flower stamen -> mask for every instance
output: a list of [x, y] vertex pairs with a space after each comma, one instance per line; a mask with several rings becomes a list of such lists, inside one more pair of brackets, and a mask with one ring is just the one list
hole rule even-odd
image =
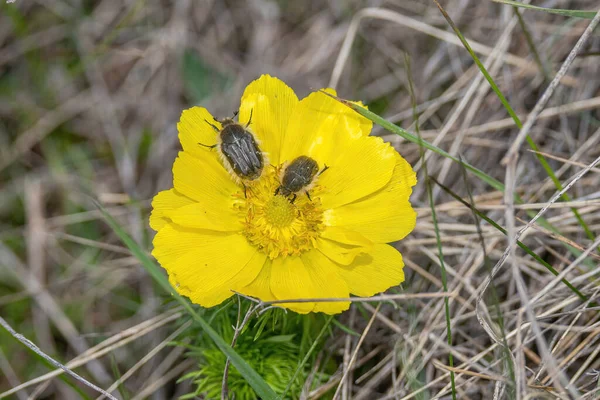
[[243, 233], [250, 243], [273, 259], [280, 256], [298, 255], [315, 247], [315, 242], [323, 228], [323, 212], [318, 195], [319, 188], [312, 188], [312, 201], [306, 196], [299, 196], [292, 204], [287, 197], [274, 194], [280, 185], [279, 178], [280, 167], [265, 170], [261, 179], [253, 183], [247, 192], [245, 197], [237, 196], [239, 200], [236, 204], [238, 214], [242, 220], [245, 227]]
[[267, 203], [265, 207], [265, 217], [268, 222], [275, 227], [282, 228], [290, 225], [296, 216], [296, 208], [291, 204], [289, 200], [283, 196], [279, 195], [274, 195]]

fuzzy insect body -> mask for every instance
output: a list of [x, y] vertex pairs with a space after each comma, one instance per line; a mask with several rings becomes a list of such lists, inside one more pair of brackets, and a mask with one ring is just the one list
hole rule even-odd
[[247, 129], [231, 120], [225, 120], [222, 122], [223, 128], [220, 133], [220, 149], [224, 157], [228, 162], [235, 174], [242, 179], [247, 180], [254, 180], [260, 177], [264, 166], [264, 158], [254, 137]]
[[223, 163], [233, 177], [241, 181], [252, 181], [258, 179], [261, 175], [264, 167], [265, 159], [253, 134], [247, 129], [251, 122], [252, 112], [248, 123], [244, 126], [229, 118], [224, 119], [219, 121], [223, 127], [220, 129], [208, 121], [206, 121], [218, 134], [218, 143], [211, 146], [200, 144], [211, 148], [218, 147]]
[[290, 162], [284, 169], [281, 179], [281, 184], [276, 191], [275, 194], [280, 194], [286, 197], [292, 196], [291, 200], [292, 204], [296, 199], [297, 193], [304, 191], [310, 200], [309, 190], [311, 189], [314, 182], [315, 177], [324, 172], [329, 167], [325, 166], [323, 170], [319, 172], [319, 167], [317, 162], [313, 159], [307, 156], [300, 156]]

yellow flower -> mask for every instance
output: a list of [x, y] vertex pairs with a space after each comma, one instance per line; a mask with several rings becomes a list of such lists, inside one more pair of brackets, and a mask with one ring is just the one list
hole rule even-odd
[[[417, 178], [410, 165], [387, 143], [380, 138], [369, 136], [373, 123], [320, 91], [300, 100], [284, 82], [265, 74], [248, 85], [241, 100], [238, 119], [242, 125], [251, 119], [249, 130], [254, 133], [266, 158], [260, 179], [245, 182], [246, 190], [224, 165], [218, 150], [202, 146], [216, 143], [218, 134], [207, 122], [222, 127], [205, 108], [194, 107], [183, 112], [178, 126], [179, 138], [183, 148], [173, 166], [174, 188], [159, 193], [154, 199], [150, 225], [156, 232], [153, 255], [168, 272], [170, 281], [179, 293], [188, 297], [195, 303], [208, 307], [221, 303], [236, 291], [265, 301], [322, 298], [347, 298], [351, 295], [370, 296], [396, 285], [404, 280], [402, 256], [398, 251], [387, 243], [403, 239], [415, 227], [416, 215], [408, 200]], [[274, 192], [280, 187], [282, 171], [289, 162], [302, 155], [313, 158], [321, 169], [328, 165], [328, 170], [317, 176], [308, 196], [300, 192], [295, 201]], [[349, 309], [349, 302], [308, 302], [279, 304], [299, 313], [318, 312], [333, 314]]]

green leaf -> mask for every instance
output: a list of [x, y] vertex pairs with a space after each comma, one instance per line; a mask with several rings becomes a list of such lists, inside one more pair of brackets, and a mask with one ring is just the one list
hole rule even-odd
[[157, 265], [148, 255], [125, 231], [119, 224], [106, 210], [102, 205], [95, 201], [96, 205], [103, 215], [109, 225], [152, 277], [164, 290], [170, 293], [183, 307], [213, 341], [218, 348], [231, 360], [231, 362], [243, 377], [263, 400], [277, 400], [278, 396], [275, 393], [262, 377], [256, 373], [240, 355], [234, 351], [232, 347], [223, 340], [219, 335], [200, 315], [196, 313], [189, 301], [178, 294], [171, 286], [167, 278], [162, 271], [162, 268]]
[[262, 342], [265, 343], [284, 343], [291, 342], [295, 335], [296, 334], [289, 334], [285, 335], [281, 335], [273, 336], [263, 340]]
[[530, 9], [538, 11], [542, 11], [550, 13], [555, 14], [571, 17], [591, 19], [596, 15], [596, 11], [587, 11], [575, 10], [561, 9], [547, 8], [525, 4], [516, 1], [508, 0], [492, 0], [495, 2], [515, 6], [521, 8]]
[[360, 338], [361, 336], [359, 333], [353, 330], [335, 319], [334, 319], [330, 322], [344, 332], [350, 335]]

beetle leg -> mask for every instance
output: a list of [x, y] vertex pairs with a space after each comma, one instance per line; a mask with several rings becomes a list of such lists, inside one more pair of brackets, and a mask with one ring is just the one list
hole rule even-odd
[[328, 167], [325, 163], [324, 166], [324, 168], [317, 174], [320, 175], [328, 169], [329, 169], [329, 165]]
[[220, 131], [215, 125], [211, 123], [207, 120], [205, 118], [205, 122], [207, 122], [216, 132], [220, 132]]
[[310, 196], [309, 191], [307, 191], [305, 192], [309, 200], [309, 201], [313, 201], [312, 200]]
[[249, 119], [247, 125], [246, 123], [246, 128], [248, 128], [248, 127], [251, 123], [253, 113], [253, 109], [251, 109]]
[[217, 145], [218, 144], [210, 145], [206, 145], [201, 143], [197, 143], [200, 145], [208, 148], [212, 148], [211, 149], [216, 147]]
[[274, 194], [275, 196], [279, 194], [281, 187], [280, 185], [276, 190]]
[[291, 201], [289, 202], [293, 204], [296, 199], [297, 195], [298, 194], [294, 193], [292, 199], [290, 200]]
[[247, 198], [247, 189], [246, 185], [242, 182], [242, 183], [244, 190], [244, 197]]

